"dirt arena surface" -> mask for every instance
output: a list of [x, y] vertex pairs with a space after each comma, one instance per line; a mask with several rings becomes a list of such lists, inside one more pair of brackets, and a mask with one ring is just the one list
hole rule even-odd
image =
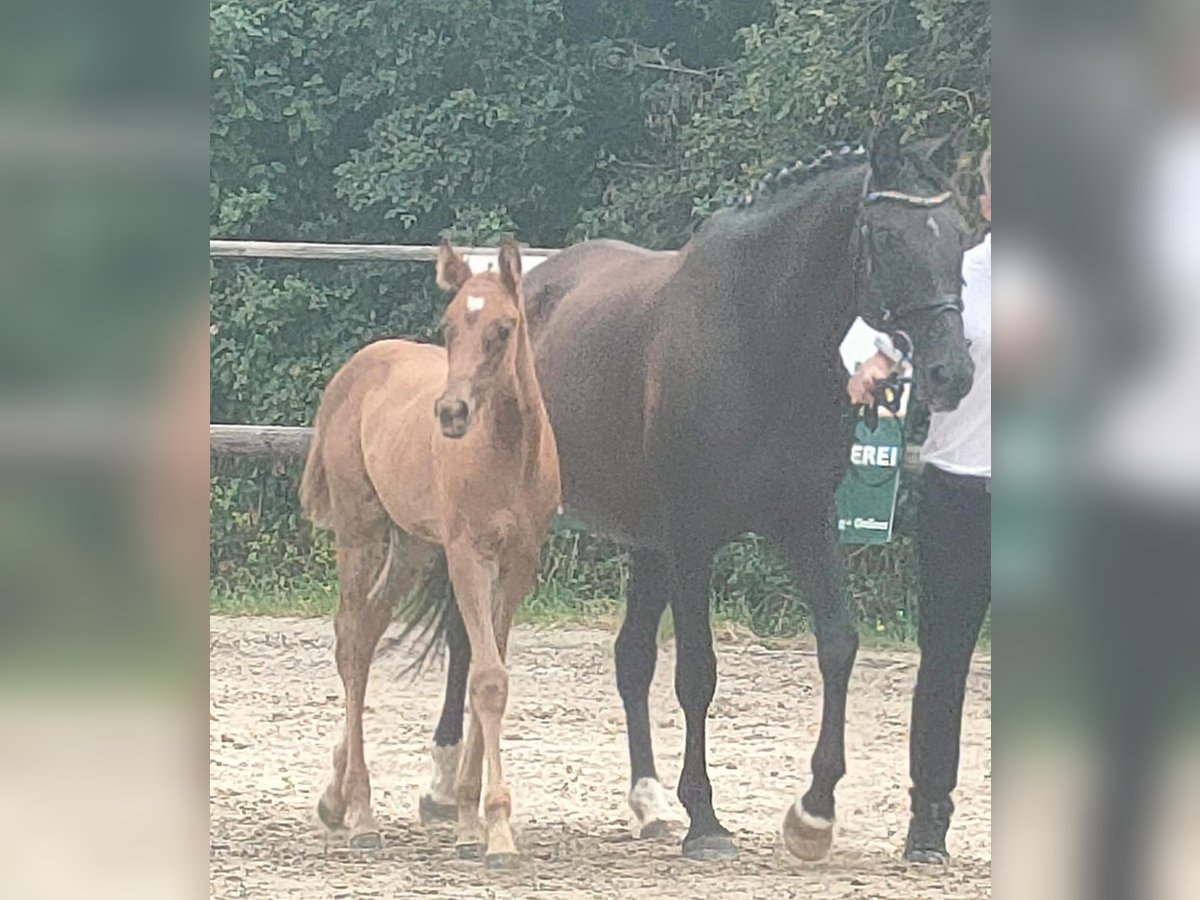
[[[777, 831], [785, 808], [808, 782], [809, 760], [819, 726], [820, 681], [810, 643], [771, 649], [738, 637], [718, 644], [719, 682], [709, 721], [709, 758], [716, 808], [725, 825], [735, 831], [742, 855], [734, 863], [690, 863], [678, 854], [684, 827], [667, 840], [633, 841], [629, 828], [624, 718], [614, 679], [613, 632], [586, 629], [516, 629], [512, 641], [512, 695], [505, 736], [506, 769], [514, 794], [514, 824], [524, 863], [519, 871], [498, 873], [455, 857], [451, 826], [427, 830], [417, 822], [416, 801], [429, 776], [428, 746], [441, 701], [444, 673], [438, 668], [412, 682], [398, 675], [411, 657], [406, 647], [392, 643], [376, 659], [367, 698], [366, 737], [375, 812], [383, 832], [383, 850], [356, 851], [320, 830], [314, 805], [329, 776], [331, 751], [342, 722], [341, 686], [333, 663], [331, 622], [311, 619], [213, 618], [210, 643], [210, 895], [222, 898], [569, 898], [602, 897], [693, 898], [879, 898], [883, 900], [990, 897], [990, 662], [977, 658], [968, 685], [957, 810], [947, 844], [955, 859], [947, 869], [910, 867], [899, 861], [907, 822], [907, 736], [916, 658], [910, 651], [861, 652], [852, 680], [847, 735], [847, 773], [837, 791], [839, 821], [831, 856], [820, 864], [793, 863], [781, 849]], [[661, 649], [651, 702], [660, 775], [671, 794], [682, 762], [684, 723], [673, 694], [673, 648]]]

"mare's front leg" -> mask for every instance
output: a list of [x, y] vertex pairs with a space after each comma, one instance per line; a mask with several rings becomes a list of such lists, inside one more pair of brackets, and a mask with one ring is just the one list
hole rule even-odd
[[655, 551], [639, 549], [632, 552], [625, 615], [615, 645], [616, 680], [625, 710], [631, 772], [629, 803], [635, 817], [634, 830], [639, 838], [659, 837], [667, 832], [670, 813], [666, 793], [656, 772], [649, 713], [649, 691], [656, 669], [658, 628], [664, 610], [671, 596], [672, 575], [666, 555]]
[[693, 859], [711, 861], [736, 858], [738, 852], [730, 831], [722, 826], [715, 815], [706, 759], [706, 717], [715, 691], [717, 676], [709, 611], [709, 588], [711, 577], [711, 554], [677, 554], [675, 561], [676, 588], [671, 599], [677, 653], [675, 679], [676, 692], [685, 716], [686, 732], [684, 763], [678, 787], [678, 795], [691, 820], [682, 848], [683, 856]]
[[848, 684], [858, 648], [858, 635], [843, 585], [841, 557], [832, 515], [790, 536], [783, 545], [792, 564], [795, 577], [809, 599], [816, 633], [818, 662], [823, 684], [823, 705], [820, 732], [811, 760], [812, 782], [807, 792], [800, 796], [787, 808], [782, 828], [785, 845], [790, 853], [803, 860], [814, 861], [824, 858], [831, 847], [835, 817], [834, 788], [845, 772], [844, 733]]

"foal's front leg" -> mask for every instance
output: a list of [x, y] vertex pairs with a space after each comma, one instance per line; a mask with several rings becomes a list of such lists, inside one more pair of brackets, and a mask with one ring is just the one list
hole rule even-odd
[[459, 607], [471, 646], [471, 664], [468, 685], [472, 718], [458, 784], [460, 853], [478, 830], [478, 809], [482, 776], [480, 756], [486, 760], [488, 771], [488, 787], [484, 803], [487, 828], [486, 864], [492, 867], [507, 867], [518, 859], [510, 828], [511, 797], [503, 777], [499, 746], [502, 719], [507, 704], [508, 678], [497, 633], [502, 632], [506, 643], [509, 617], [495, 612], [500, 594], [500, 567], [495, 561], [481, 558], [472, 546], [447, 547], [450, 571]]

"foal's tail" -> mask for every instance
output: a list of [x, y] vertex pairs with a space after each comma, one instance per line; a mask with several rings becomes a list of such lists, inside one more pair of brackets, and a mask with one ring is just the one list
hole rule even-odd
[[332, 506], [326, 470], [324, 465], [321, 428], [316, 427], [313, 434], [300, 484], [299, 494], [302, 513], [315, 525], [321, 527], [331, 527]]
[[[440, 548], [419, 581], [407, 596], [400, 598], [394, 616], [402, 625], [398, 640], [413, 643], [418, 655], [401, 673], [415, 676], [426, 668], [431, 659], [442, 655], [448, 645], [452, 653], [462, 651], [469, 654], [469, 643], [450, 580], [445, 552]], [[397, 537], [395, 528], [389, 528], [389, 557]]]

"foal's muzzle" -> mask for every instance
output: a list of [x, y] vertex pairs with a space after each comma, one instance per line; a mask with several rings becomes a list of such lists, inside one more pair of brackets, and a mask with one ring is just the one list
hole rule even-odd
[[456, 439], [463, 437], [467, 432], [470, 422], [470, 410], [467, 402], [460, 399], [448, 399], [444, 397], [438, 399], [435, 404], [435, 414], [438, 419], [443, 435], [449, 438]]

